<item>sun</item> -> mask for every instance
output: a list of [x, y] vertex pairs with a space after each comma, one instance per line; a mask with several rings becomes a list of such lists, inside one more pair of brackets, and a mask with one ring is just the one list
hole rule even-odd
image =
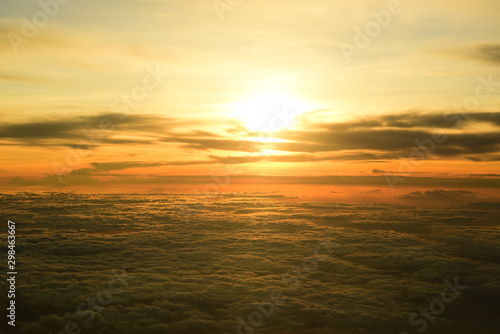
[[290, 95], [278, 92], [263, 92], [265, 93], [256, 94], [233, 105], [233, 116], [242, 122], [249, 131], [256, 132], [266, 133], [278, 131], [284, 128], [290, 127], [295, 124], [295, 117], [308, 111], [312, 110], [310, 104], [305, 101]]

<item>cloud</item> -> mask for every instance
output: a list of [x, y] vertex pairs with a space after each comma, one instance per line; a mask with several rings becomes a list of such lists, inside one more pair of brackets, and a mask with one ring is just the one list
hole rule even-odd
[[[386, 174], [393, 175], [402, 174], [406, 175], [411, 174], [413, 175], [418, 174], [428, 174], [424, 172], [416, 172], [414, 171], [410, 173], [408, 172], [390, 171], [378, 169], [373, 169], [370, 171], [374, 174]], [[439, 173], [442, 175], [446, 175], [448, 173]]]
[[91, 176], [85, 171], [81, 172], [77, 170], [71, 172], [62, 179], [55, 175], [51, 175], [43, 177], [39, 179], [34, 180], [30, 180], [17, 176], [12, 178], [8, 181], [8, 185], [17, 187], [48, 186], [76, 185], [94, 185], [99, 183], [99, 181]]
[[[324, 131], [315, 131], [289, 132], [284, 134], [282, 138], [295, 141], [291, 143], [272, 143], [271, 148], [279, 150], [293, 152], [323, 152], [347, 150], [360, 150], [369, 151], [369, 150], [402, 152], [419, 148], [417, 143], [426, 140], [431, 140], [433, 132], [427, 131], [392, 129], [385, 129], [381, 130], [373, 129], [362, 129], [364, 130]], [[487, 132], [485, 133], [476, 133], [448, 134], [446, 142], [439, 144], [435, 144], [435, 154], [438, 156], [454, 156], [467, 154], [496, 152], [500, 143], [500, 132]]]
[[120, 170], [132, 168], [143, 167], [152, 167], [163, 166], [164, 164], [160, 162], [137, 162], [129, 161], [127, 162], [117, 162], [99, 163], [95, 162], [90, 164], [98, 171], [103, 171]]
[[394, 158], [391, 154], [356, 153], [347, 153], [339, 152], [334, 155], [332, 154], [297, 154], [275, 155], [265, 155], [261, 156], [257, 155], [246, 157], [248, 156], [224, 156], [208, 155], [212, 160], [212, 162], [228, 164], [242, 163], [265, 162], [303, 162], [326, 161], [353, 160], [385, 159]]
[[377, 194], [382, 192], [382, 190], [380, 189], [375, 189], [371, 190], [365, 191], [360, 192], [360, 194]]
[[[12, 220], [23, 224], [23, 280], [19, 280], [17, 301], [23, 305], [23, 316], [18, 318], [17, 327], [25, 334], [60, 332], [68, 321], [76, 321], [86, 333], [125, 333], [236, 333], [240, 318], [248, 322], [251, 314], [259, 310], [258, 305], [269, 300], [273, 291], [279, 290], [284, 298], [255, 330], [280, 333], [360, 332], [383, 333], [414, 329], [408, 322], [408, 317], [440, 296], [445, 280], [457, 277], [459, 284], [469, 286], [446, 311], [438, 316], [443, 321], [429, 322], [429, 330], [435, 327], [438, 332], [464, 334], [477, 325], [478, 314], [492, 321], [480, 324], [485, 333], [494, 333], [497, 328], [497, 301], [500, 290], [495, 278], [500, 275], [499, 240], [494, 227], [498, 217], [496, 210], [458, 208], [446, 210], [415, 209], [384, 204], [363, 205], [352, 203], [317, 203], [294, 201], [262, 194], [238, 194], [203, 202], [199, 198], [184, 194], [95, 194], [52, 191], [8, 193], [0, 194], [3, 211]], [[103, 293], [122, 269], [129, 278], [126, 286], [114, 280], [114, 286], [124, 288], [110, 296]], [[187, 204], [201, 205], [188, 225], [182, 220], [178, 210]], [[94, 319], [87, 323], [89, 312], [76, 312], [81, 302], [89, 310], [88, 300], [93, 302]], [[333, 243], [335, 247], [317, 249], [325, 240]], [[311, 258], [317, 258], [316, 265], [309, 267]]]
[[476, 47], [475, 50], [476, 57], [485, 61], [499, 65], [500, 65], [500, 44], [496, 43], [498, 44], [482, 44]]
[[[108, 165], [103, 165], [103, 170], [92, 168], [84, 168], [71, 171], [68, 175], [62, 177], [67, 185], [81, 185], [98, 183], [102, 185], [123, 184], [192, 184], [205, 185], [214, 183], [213, 175], [169, 175], [157, 174], [109, 173], [113, 170], [123, 170], [129, 168], [156, 167], [147, 162], [112, 162]], [[387, 180], [381, 175], [368, 175], [362, 176], [352, 175], [330, 176], [282, 176], [238, 173], [230, 176], [230, 184], [254, 183], [277, 184], [321, 184], [344, 185], [368, 185], [380, 187], [387, 186]], [[443, 177], [413, 177], [407, 176], [405, 180], [405, 186], [426, 187], [461, 187], [494, 188], [500, 187], [500, 179], [496, 177], [471, 177], [467, 178]], [[51, 186], [60, 186], [59, 178], [53, 174], [42, 178], [28, 180], [17, 176], [11, 186], [34, 186], [38, 185]], [[172, 162], [162, 162], [162, 165], [184, 165], [191, 164], [191, 161], [176, 161]], [[220, 170], [222, 179], [227, 175], [224, 170]], [[207, 164], [215, 162], [200, 161], [199, 164]]]
[[476, 202], [472, 203], [469, 203], [461, 206], [460, 208], [466, 209], [477, 210], [500, 210], [500, 202]]
[[[91, 143], [96, 145], [105, 144], [127, 145], [134, 144], [151, 144], [156, 142], [168, 132], [175, 133], [180, 138], [189, 136], [210, 135], [206, 132], [193, 132], [192, 134], [180, 132], [178, 129], [194, 122], [184, 121], [151, 114], [132, 115], [113, 113], [99, 113], [99, 114], [68, 117], [50, 117], [17, 123], [7, 122], [0, 123], [0, 137], [7, 139], [13, 144], [17, 144], [37, 146], [49, 146], [58, 145], [62, 146], [77, 145], [82, 142]], [[137, 134], [149, 135], [152, 139], [113, 138], [115, 134], [130, 135]]]
[[372, 169], [371, 172], [375, 174], [384, 173], [390, 173], [386, 171], [385, 170], [377, 169], [376, 169]]
[[102, 171], [123, 170], [133, 168], [147, 168], [163, 166], [185, 166], [189, 165], [212, 164], [216, 162], [216, 161], [209, 160], [205, 161], [184, 161], [150, 162], [136, 161], [114, 162], [106, 162], [102, 163], [94, 162], [90, 164], [93, 166], [95, 171]]
[[[333, 130], [343, 130], [348, 123], [350, 129], [366, 129], [403, 128], [401, 129], [414, 128], [433, 129], [437, 128], [444, 129], [454, 128], [458, 123], [454, 121], [463, 117], [458, 113], [445, 110], [441, 112], [433, 112], [425, 111], [411, 110], [407, 112], [395, 114], [385, 114], [372, 116], [368, 119], [363, 118], [355, 119], [341, 123], [329, 123], [321, 124], [308, 122], [308, 124], [313, 125], [320, 129]], [[475, 112], [470, 115], [466, 122], [462, 122], [458, 124], [461, 128], [469, 122], [489, 123], [493, 125], [500, 126], [500, 112]]]
[[162, 138], [162, 142], [167, 142], [183, 144], [184, 147], [193, 149], [202, 150], [212, 150], [235, 151], [251, 153], [255, 152], [260, 151], [261, 148], [257, 142], [241, 140], [223, 139], [200, 138], [194, 137], [191, 138], [187, 137], [168, 137], [166, 138]]
[[412, 200], [439, 201], [449, 201], [458, 200], [462, 201], [465, 200], [469, 201], [478, 199], [478, 193], [476, 192], [465, 190], [447, 190], [437, 189], [429, 191], [422, 192], [418, 191], [412, 192], [402, 195], [397, 196], [397, 198], [408, 200]]
[[[206, 160], [195, 160], [190, 164], [250, 162], [262, 161], [275, 162], [295, 162], [349, 160], [382, 161], [394, 160], [415, 150], [432, 150], [433, 154], [426, 154], [426, 158], [459, 158], [475, 161], [495, 161], [499, 158], [495, 154], [500, 147], [500, 132], [491, 129], [500, 126], [500, 113], [473, 113], [466, 122], [462, 122], [459, 131], [450, 129], [452, 123], [446, 122], [441, 114], [421, 113], [413, 112], [406, 115], [383, 115], [375, 117], [371, 121], [357, 120], [347, 121], [340, 123], [314, 123], [302, 124], [298, 128], [279, 131], [274, 134], [276, 138], [286, 140], [282, 142], [261, 142], [246, 139], [241, 135], [222, 133], [215, 133], [204, 130], [211, 122], [181, 120], [156, 114], [124, 115], [109, 113], [60, 118], [46, 118], [14, 123], [10, 122], [0, 123], [0, 137], [4, 138], [2, 145], [19, 145], [47, 147], [60, 146], [91, 148], [90, 143], [96, 146], [105, 145], [139, 145], [143, 146], [158, 145], [173, 145], [178, 148], [185, 148], [207, 152]], [[242, 153], [258, 153], [265, 149], [275, 149], [289, 154], [269, 156], [243, 155], [232, 157], [226, 157], [216, 154], [207, 154], [211, 151], [232, 151]], [[467, 129], [468, 124], [478, 124], [489, 125], [483, 131]], [[433, 135], [439, 130], [446, 138], [440, 143], [432, 142]], [[188, 165], [190, 162], [156, 162], [150, 162], [176, 165]], [[106, 129], [101, 129], [102, 123], [107, 124]], [[458, 115], [450, 114], [451, 119]]]
[[[399, 115], [387, 115], [376, 117], [368, 122], [356, 120], [340, 123], [314, 124], [296, 131], [287, 130], [276, 134], [279, 138], [288, 140], [288, 142], [273, 143], [269, 145], [272, 149], [290, 152], [317, 153], [322, 152], [336, 152], [344, 150], [350, 150], [365, 154], [378, 154], [381, 159], [395, 159], [399, 156], [408, 154], [419, 149], [426, 152], [430, 148], [433, 152], [427, 158], [433, 157], [444, 158], [457, 157], [480, 160], [492, 160], [491, 154], [497, 153], [500, 146], [500, 131], [485, 130], [481, 131], [469, 129], [465, 130], [468, 124], [483, 123], [497, 128], [500, 124], [500, 113], [483, 113], [471, 114], [467, 121], [460, 123], [464, 130], [458, 132], [449, 130], [457, 122], [448, 122], [443, 118], [443, 114], [432, 114], [426, 113], [420, 114], [410, 113], [407, 118], [405, 114]], [[446, 138], [438, 144], [432, 139], [437, 132]], [[447, 114], [448, 119], [455, 120], [458, 115], [452, 114]]]

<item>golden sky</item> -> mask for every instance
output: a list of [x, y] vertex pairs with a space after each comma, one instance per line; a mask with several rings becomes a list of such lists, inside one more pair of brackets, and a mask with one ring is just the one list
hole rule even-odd
[[499, 38], [500, 4], [497, 0], [463, 1], [396, 1], [333, 1], [329, 0], [272, 2], [261, 0], [154, 0], [66, 1], [46, 0], [41, 3], [30, 1], [1, 3], [0, 38], [2, 98], [0, 102], [1, 178], [5, 182], [16, 175], [32, 180], [59, 173], [103, 180], [134, 180], [154, 176], [230, 174], [311, 177], [334, 175], [393, 175], [439, 177], [496, 177], [500, 163], [500, 111], [500, 42]]

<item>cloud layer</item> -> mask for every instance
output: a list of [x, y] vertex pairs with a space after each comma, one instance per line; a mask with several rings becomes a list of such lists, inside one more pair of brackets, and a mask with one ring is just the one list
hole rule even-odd
[[[121, 194], [33, 193], [1, 194], [2, 211], [23, 231], [18, 243], [24, 257], [19, 266], [19, 317], [18, 328], [21, 333], [59, 332], [69, 320], [79, 323], [84, 332], [106, 333], [237, 333], [240, 318], [248, 322], [258, 303], [269, 301], [272, 291], [280, 290], [284, 300], [255, 330], [261, 332], [306, 333], [369, 331], [373, 334], [416, 330], [408, 322], [408, 317], [440, 295], [445, 279], [457, 279], [469, 288], [428, 326], [428, 333], [470, 333], [469, 327], [478, 325], [476, 333], [493, 333], [500, 323], [498, 307], [500, 264], [496, 211], [475, 207], [452, 210], [410, 208], [383, 204], [369, 205], [341, 203], [295, 202], [266, 193], [231, 194], [215, 197], [174, 194]], [[113, 271], [122, 271], [133, 278], [103, 306], [103, 292], [114, 277]], [[97, 296], [101, 296], [95, 307], [95, 318], [87, 324], [91, 311], [75, 311], [79, 304]], [[316, 248], [326, 239], [335, 246], [320, 250]], [[317, 267], [305, 264], [317, 252]]]
[[[365, 120], [356, 119], [339, 123], [313, 123], [305, 122], [296, 129], [276, 132], [272, 135], [284, 142], [264, 142], [247, 138], [266, 136], [261, 133], [250, 133], [230, 134], [230, 128], [223, 132], [210, 132], [195, 128], [200, 125], [194, 121], [183, 121], [158, 115], [138, 115], [100, 114], [62, 119], [58, 118], [16, 123], [0, 123], [0, 135], [3, 139], [3, 145], [66, 146], [84, 149], [90, 147], [140, 145], [145, 148], [159, 146], [168, 149], [186, 149], [199, 151], [204, 159], [164, 161], [95, 162], [93, 167], [99, 170], [117, 170], [134, 167], [154, 167], [164, 165], [176, 165], [259, 162], [299, 162], [349, 160], [381, 161], [394, 160], [420, 150], [425, 159], [458, 159], [476, 161], [498, 161], [500, 144], [500, 113], [474, 113], [462, 122], [463, 114], [413, 112], [406, 114], [383, 115]], [[279, 151], [287, 155], [255, 155], [250, 153], [259, 153], [265, 148]], [[479, 130], [478, 123], [485, 130]], [[104, 130], [100, 124], [106, 124]], [[436, 135], [441, 139], [436, 142]]]

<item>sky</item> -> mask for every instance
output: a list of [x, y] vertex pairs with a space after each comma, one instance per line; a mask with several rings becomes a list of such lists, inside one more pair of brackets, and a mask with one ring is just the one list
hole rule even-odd
[[284, 177], [305, 182], [317, 177], [344, 176], [381, 178], [382, 182], [397, 184], [404, 178], [458, 178], [498, 180], [500, 133], [500, 43], [498, 36], [500, 5], [496, 0], [466, 1], [294, 1], [279, 3], [260, 0], [108, 1], [44, 1], [2, 2], [0, 24], [1, 86], [0, 115], [1, 182], [19, 185], [63, 180], [77, 183], [110, 182], [183, 182], [191, 176], [246, 176]]
[[[22, 234], [23, 259], [18, 280], [18, 328], [21, 333], [58, 333], [74, 321], [84, 333], [343, 333], [417, 333], [415, 314], [428, 333], [492, 333], [499, 328], [500, 266], [498, 228], [500, 190], [500, 2], [496, 0], [316, 0], [312, 1], [216, 0], [28, 0], [0, 2], [0, 207], [6, 219], [16, 222]], [[456, 280], [467, 289], [446, 306], [445, 313], [430, 310], [448, 285]], [[284, 303], [276, 303], [274, 313], [257, 326], [251, 317], [259, 303], [273, 301], [273, 290], [282, 291]], [[121, 272], [122, 291], [108, 288]], [[438, 321], [425, 320], [421, 309], [428, 308]], [[317, 249], [326, 242], [336, 244], [318, 256]], [[95, 297], [103, 307], [87, 305]], [[307, 267], [312, 256], [317, 266]], [[112, 301], [102, 301], [111, 292]]]

